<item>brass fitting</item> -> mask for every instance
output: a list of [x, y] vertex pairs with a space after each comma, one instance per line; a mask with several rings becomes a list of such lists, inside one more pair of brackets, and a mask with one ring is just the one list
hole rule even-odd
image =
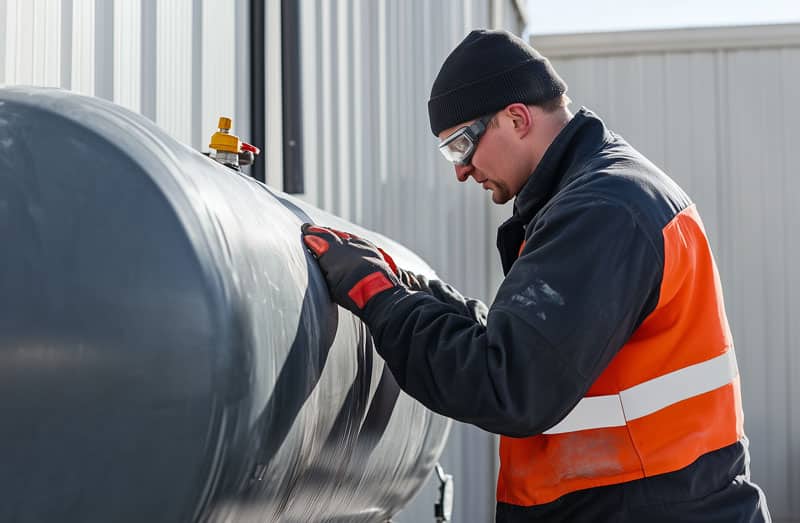
[[212, 149], [218, 152], [225, 152], [238, 154], [240, 150], [240, 141], [238, 136], [230, 134], [230, 131], [232, 123], [231, 119], [226, 117], [220, 117], [218, 125], [219, 130], [212, 135], [209, 146]]

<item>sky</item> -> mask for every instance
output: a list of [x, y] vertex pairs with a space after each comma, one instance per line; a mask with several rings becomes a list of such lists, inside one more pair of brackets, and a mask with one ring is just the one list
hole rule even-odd
[[527, 30], [532, 34], [546, 34], [641, 29], [741, 25], [800, 22], [800, 0], [567, 0], [560, 2], [549, 0], [527, 0], [529, 25]]

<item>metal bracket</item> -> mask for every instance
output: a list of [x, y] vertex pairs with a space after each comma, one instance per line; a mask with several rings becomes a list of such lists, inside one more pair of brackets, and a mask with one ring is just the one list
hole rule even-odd
[[453, 504], [454, 484], [453, 476], [446, 473], [441, 465], [437, 463], [435, 469], [440, 483], [439, 488], [439, 496], [438, 501], [433, 508], [437, 523], [451, 522]]

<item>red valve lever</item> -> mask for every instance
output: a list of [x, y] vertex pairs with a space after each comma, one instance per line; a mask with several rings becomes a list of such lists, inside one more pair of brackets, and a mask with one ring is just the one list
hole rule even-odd
[[257, 147], [251, 144], [245, 142], [241, 142], [241, 146], [240, 146], [242, 151], [250, 151], [256, 156], [260, 154], [260, 149]]

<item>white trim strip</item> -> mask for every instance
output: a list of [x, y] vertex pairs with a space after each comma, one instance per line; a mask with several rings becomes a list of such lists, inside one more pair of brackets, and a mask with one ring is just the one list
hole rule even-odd
[[723, 354], [710, 360], [681, 369], [648, 381], [625, 390], [620, 393], [622, 405], [627, 420], [633, 420], [655, 412], [680, 401], [709, 392], [730, 383], [738, 374], [734, 351], [730, 349]]
[[730, 383], [739, 375], [734, 352], [732, 347], [723, 354], [714, 358], [664, 375], [642, 383], [622, 391], [617, 395], [596, 396], [583, 398], [562, 421], [543, 434], [557, 434], [582, 430], [623, 426], [628, 421], [640, 418], [679, 402], [711, 391]]
[[603, 396], [587, 397], [583, 398], [563, 420], [543, 434], [556, 434], [598, 428], [622, 426], [626, 423], [619, 395], [607, 395]]
[[531, 35], [530, 44], [549, 59], [578, 58], [595, 56], [638, 55], [646, 53], [664, 53], [751, 49], [794, 47], [800, 46], [800, 24], [796, 23], [746, 26], [718, 27], [695, 27], [691, 28], [621, 31], [542, 35]]

